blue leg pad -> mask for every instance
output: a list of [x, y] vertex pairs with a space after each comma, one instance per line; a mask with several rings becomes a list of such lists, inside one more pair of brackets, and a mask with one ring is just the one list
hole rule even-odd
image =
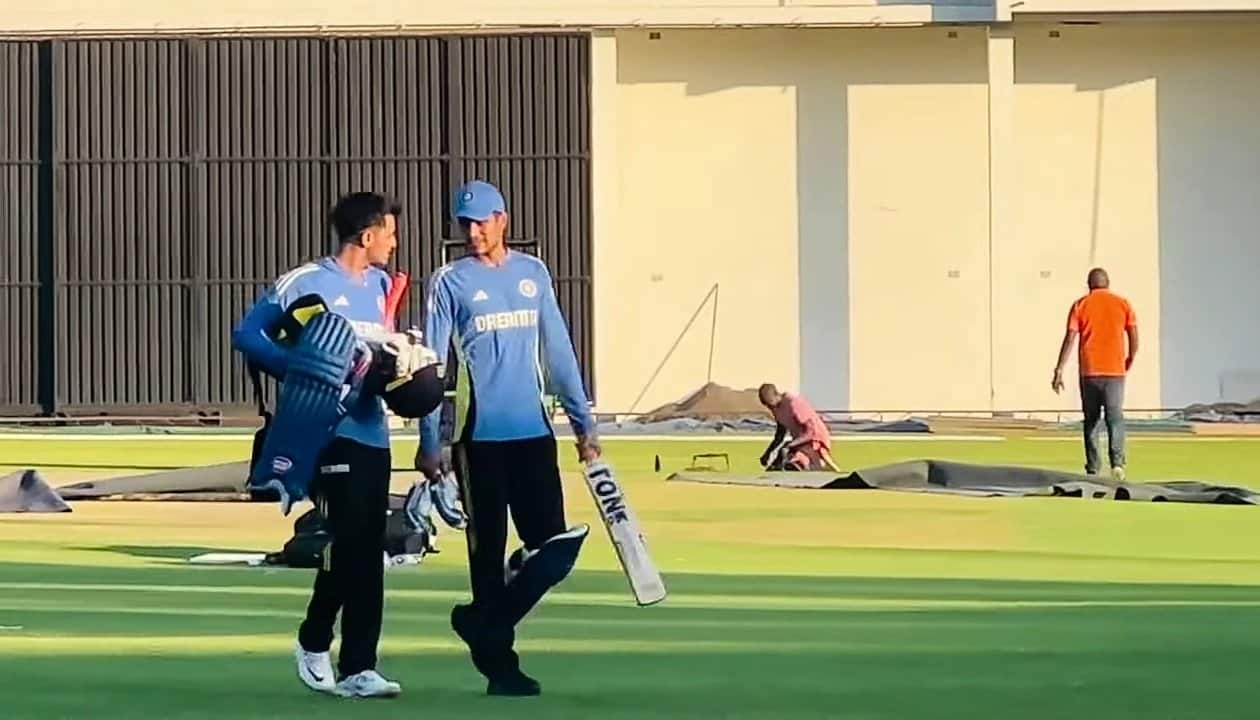
[[506, 586], [496, 614], [499, 620], [508, 626], [516, 626], [550, 589], [564, 580], [574, 567], [583, 543], [589, 532], [589, 526], [579, 525], [547, 541], [525, 560], [516, 574]]
[[315, 477], [319, 456], [333, 437], [335, 428], [346, 412], [341, 400], [342, 388], [354, 359], [356, 337], [353, 328], [344, 317], [327, 312], [317, 315], [308, 322], [291, 354], [287, 373], [281, 386], [272, 424], [250, 476], [250, 485], [265, 487], [278, 480], [288, 494], [290, 504], [307, 497], [310, 483]]

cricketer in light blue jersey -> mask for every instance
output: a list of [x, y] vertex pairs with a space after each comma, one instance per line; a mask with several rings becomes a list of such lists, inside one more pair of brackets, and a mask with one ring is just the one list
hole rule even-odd
[[[377, 192], [354, 192], [339, 198], [329, 217], [337, 242], [336, 256], [303, 265], [280, 277], [241, 321], [233, 334], [233, 345], [268, 374], [284, 380], [258, 459], [252, 462], [251, 481], [271, 470], [280, 476], [274, 480], [301, 500], [304, 482], [318, 508], [318, 518], [330, 536], [297, 637], [294, 657], [298, 678], [311, 690], [346, 697], [382, 697], [399, 695], [401, 684], [386, 679], [376, 670], [382, 625], [385, 536], [392, 462], [383, 401], [379, 392], [350, 392], [352, 384], [362, 388], [376, 353], [367, 347], [386, 337], [385, 316], [389, 277], [377, 268], [388, 263], [396, 247], [400, 205]], [[342, 635], [335, 673], [330, 652], [339, 616]], [[348, 346], [353, 350], [353, 381], [345, 375]], [[283, 329], [289, 342], [282, 346], [271, 339]], [[288, 335], [294, 321], [302, 324]], [[316, 295], [322, 303], [307, 304]], [[311, 311], [305, 321], [299, 311]]]
[[[385, 299], [391, 282], [387, 273], [377, 267], [370, 267], [361, 274], [352, 273], [331, 256], [303, 265], [281, 276], [242, 320], [234, 334], [233, 340], [236, 347], [273, 377], [283, 378], [287, 365], [288, 353], [267, 334], [279, 321], [294, 300], [310, 294], [319, 295], [330, 310], [350, 320], [359, 338], [372, 342], [380, 342], [388, 331], [384, 324]], [[364, 394], [350, 407], [336, 429], [336, 435], [373, 447], [389, 448], [389, 436], [384, 404], [379, 394]]]
[[[595, 428], [574, 351], [556, 300], [549, 271], [539, 258], [510, 249], [500, 265], [489, 265], [475, 257], [464, 257], [440, 268], [430, 282], [424, 336], [444, 364], [452, 335], [459, 362], [453, 440], [466, 439], [492, 441], [530, 439], [553, 434], [543, 395], [549, 391], [558, 397], [577, 436], [589, 436]], [[439, 411], [425, 418], [421, 426], [421, 450], [426, 456], [440, 452]]]
[[[578, 455], [586, 462], [599, 457], [594, 425], [575, 355], [546, 266], [538, 258], [508, 249], [505, 242], [508, 219], [505, 200], [497, 188], [483, 181], [472, 181], [457, 191], [454, 214], [468, 243], [469, 256], [445, 265], [432, 276], [428, 294], [424, 337], [443, 363], [452, 340], [459, 361], [451, 458], [453, 472], [459, 479], [468, 520], [466, 529], [472, 602], [452, 608], [451, 627], [468, 647], [474, 667], [486, 677], [488, 695], [528, 696], [541, 693], [541, 683], [523, 673], [514, 645], [516, 627], [548, 590], [570, 574], [589, 529], [585, 524], [568, 527], [555, 440], [545, 399], [547, 393], [558, 396], [577, 438]], [[443, 477], [439, 411], [422, 420], [416, 467], [429, 478]], [[523, 545], [506, 555], [508, 513]]]

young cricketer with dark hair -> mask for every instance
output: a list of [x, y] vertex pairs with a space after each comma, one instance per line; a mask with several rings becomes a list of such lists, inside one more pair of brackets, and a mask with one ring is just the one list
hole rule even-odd
[[[379, 394], [362, 394], [349, 405], [335, 427], [335, 436], [318, 457], [319, 475], [311, 482], [311, 494], [326, 518], [332, 538], [323, 568], [318, 571], [304, 621], [300, 627], [296, 649], [297, 673], [302, 682], [314, 690], [349, 697], [396, 696], [402, 687], [382, 677], [376, 669], [383, 610], [384, 538], [391, 464], [389, 434], [383, 400]], [[393, 329], [384, 326], [385, 299], [391, 280], [383, 270], [397, 244], [397, 222], [402, 208], [376, 193], [353, 193], [340, 199], [330, 215], [339, 245], [335, 254], [301, 266], [281, 276], [248, 313], [233, 334], [234, 346], [273, 377], [284, 378], [290, 354], [272, 336], [295, 301], [317, 295], [327, 309], [349, 320], [359, 340], [382, 341]], [[338, 660], [340, 682], [334, 674], [330, 653], [337, 613], [341, 612], [342, 642]]]
[[[475, 180], [457, 191], [454, 214], [466, 238], [469, 255], [439, 268], [430, 281], [424, 336], [443, 363], [452, 337], [459, 362], [452, 460], [462, 485], [473, 603], [454, 607], [450, 618], [454, 630], [469, 648], [474, 666], [488, 679], [487, 694], [516, 696], [540, 694], [540, 684], [522, 672], [514, 646], [516, 626], [549, 589], [570, 573], [589, 527], [567, 528], [556, 442], [544, 398], [549, 389], [558, 396], [577, 437], [578, 456], [584, 461], [596, 460], [600, 452], [574, 350], [556, 300], [550, 275], [542, 260], [506, 247], [507, 210], [503, 195], [491, 184]], [[439, 432], [440, 412], [433, 412], [421, 423], [417, 468], [434, 480], [444, 473]], [[505, 562], [508, 512], [524, 545]]]

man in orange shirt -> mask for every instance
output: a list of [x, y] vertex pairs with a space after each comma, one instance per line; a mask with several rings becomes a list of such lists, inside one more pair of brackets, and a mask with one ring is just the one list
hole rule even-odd
[[1085, 469], [1088, 474], [1097, 474], [1099, 470], [1097, 435], [1099, 422], [1105, 413], [1108, 436], [1109, 458], [1113, 476], [1123, 481], [1125, 474], [1124, 429], [1123, 406], [1125, 376], [1131, 367], [1138, 348], [1138, 333], [1134, 311], [1126, 299], [1110, 291], [1108, 274], [1101, 268], [1093, 268], [1088, 275], [1089, 293], [1072, 304], [1051, 386], [1057, 394], [1064, 389], [1062, 374], [1074, 341], [1079, 336], [1079, 361], [1080, 389], [1084, 422]]

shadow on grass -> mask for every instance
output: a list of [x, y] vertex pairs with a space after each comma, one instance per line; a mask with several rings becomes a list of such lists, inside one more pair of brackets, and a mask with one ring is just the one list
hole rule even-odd
[[[1196, 601], [1260, 603], [1260, 589], [1256, 585], [980, 579], [959, 578], [679, 573], [664, 572], [671, 598], [702, 597], [736, 606], [740, 597], [767, 599], [790, 596], [806, 608], [813, 597], [823, 606], [830, 600], [857, 599], [959, 601], [1009, 601], [1030, 600], [1072, 602], [1179, 601], [1190, 603]], [[91, 585], [100, 583], [177, 586], [190, 579], [183, 571], [216, 571], [198, 575], [192, 584], [205, 584], [207, 576], [218, 578], [214, 583], [228, 586], [240, 579], [242, 585], [262, 583], [289, 584], [288, 573], [273, 576], [260, 573], [258, 568], [190, 565], [185, 558], [201, 552], [264, 552], [260, 549], [187, 546], [148, 546], [114, 545], [76, 548], [81, 550], [119, 553], [166, 562], [138, 567], [122, 567], [0, 562], [0, 582], [48, 582]], [[411, 570], [391, 573], [390, 587], [400, 589], [467, 589], [466, 567], [459, 565], [427, 563]], [[624, 575], [617, 571], [579, 568], [559, 589], [564, 592], [606, 594], [630, 598]], [[302, 576], [313, 571], [295, 570], [292, 576]], [[654, 609], [634, 609], [641, 613], [652, 613]]]
[[5, 460], [5, 466], [24, 467], [34, 468], [38, 470], [46, 468], [66, 469], [101, 470], [132, 470], [140, 472], [179, 470], [196, 466], [179, 465], [124, 464], [104, 464], [86, 461], [82, 462], [60, 462]]
[[[1013, 717], [1035, 720], [1071, 717], [1103, 717], [1113, 720], [1161, 718], [1230, 719], [1250, 714], [1249, 658], [1238, 652], [1212, 655], [1209, 645], [1158, 656], [1105, 647], [1089, 652], [974, 653], [962, 645], [954, 650], [920, 654], [913, 649], [870, 654], [714, 653], [696, 649], [665, 652], [525, 652], [524, 667], [544, 683], [544, 696], [523, 702], [485, 698], [482, 682], [460, 652], [391, 652], [388, 633], [381, 654], [381, 671], [404, 684], [404, 695], [393, 702], [349, 703], [309, 693], [293, 679], [291, 659], [283, 652], [164, 657], [135, 653], [11, 657], [0, 652], [0, 672], [20, 693], [6, 693], [5, 718], [91, 717], [100, 720], [138, 717], [323, 719], [407, 717], [446, 718], [511, 717], [515, 720], [570, 718], [724, 718], [743, 720], [758, 718], [944, 718]], [[63, 682], [67, 668], [75, 668], [75, 683]]]
[[188, 558], [207, 553], [264, 553], [278, 551], [279, 548], [268, 549], [231, 547], [177, 546], [154, 546], [110, 545], [108, 546], [80, 546], [66, 548], [69, 550], [117, 554], [146, 559], [163, 561], [159, 564], [170, 565], [188, 565]]
[[[525, 668], [546, 683], [543, 698], [510, 704], [513, 720], [565, 718], [941, 718], [1016, 717], [1037, 720], [1068, 717], [1221, 719], [1251, 716], [1255, 668], [1260, 659], [1260, 610], [1255, 587], [899, 578], [686, 574], [667, 575], [672, 598], [648, 610], [633, 607], [619, 572], [581, 570], [544, 601], [520, 629]], [[447, 616], [454, 595], [468, 590], [463, 566], [429, 566], [390, 574], [380, 670], [404, 683], [405, 695], [395, 703], [341, 703], [306, 692], [292, 678], [291, 639], [308, 597], [311, 571], [261, 572], [255, 569], [151, 566], [129, 568], [0, 563], [0, 624], [23, 627], [0, 635], [0, 675], [4, 685], [3, 718], [93, 717], [276, 718], [474, 717], [507, 713], [507, 703], [489, 699], [448, 627]], [[207, 548], [113, 546], [105, 549], [167, 560]], [[941, 606], [946, 600], [1009, 601], [1005, 606]], [[903, 608], [859, 601], [907, 601]]]

